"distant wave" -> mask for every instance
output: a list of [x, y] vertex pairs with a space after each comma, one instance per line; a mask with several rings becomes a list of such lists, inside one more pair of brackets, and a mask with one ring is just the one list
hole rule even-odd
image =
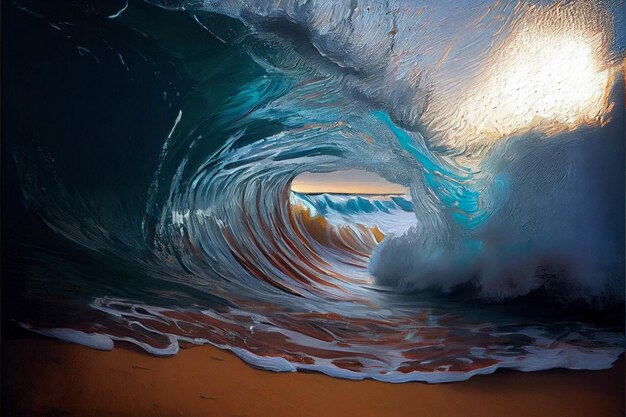
[[289, 200], [294, 204], [300, 205], [311, 210], [311, 214], [323, 216], [328, 222], [336, 226], [365, 225], [363, 226], [377, 227], [383, 233], [387, 235], [400, 235], [416, 223], [416, 219], [413, 209], [413, 205], [408, 196], [358, 196], [330, 194], [307, 195], [293, 192]]

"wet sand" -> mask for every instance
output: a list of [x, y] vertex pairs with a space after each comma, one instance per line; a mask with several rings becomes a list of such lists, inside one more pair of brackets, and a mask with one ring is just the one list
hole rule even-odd
[[623, 355], [612, 369], [604, 371], [579, 371], [557, 370], [533, 373], [500, 371], [492, 375], [474, 377], [466, 382], [431, 385], [421, 383], [389, 384], [372, 381], [346, 381], [312, 373], [273, 373], [252, 368], [232, 354], [208, 346], [196, 347], [184, 350], [174, 357], [158, 358], [128, 349], [120, 348], [105, 352], [43, 338], [22, 337], [2, 342], [2, 416], [191, 416], [252, 417], [256, 416], [287, 417], [372, 417], [376, 416], [409, 417], [426, 416], [430, 417], [465, 416], [488, 417], [586, 416], [591, 417], [624, 416], [624, 359]]

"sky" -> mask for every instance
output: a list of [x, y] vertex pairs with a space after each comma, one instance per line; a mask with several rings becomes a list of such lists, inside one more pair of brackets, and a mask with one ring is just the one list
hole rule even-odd
[[400, 185], [392, 183], [374, 173], [362, 170], [351, 169], [338, 171], [327, 173], [316, 173], [306, 172], [299, 175], [292, 181], [291, 187], [293, 191], [301, 193], [326, 193], [349, 194], [405, 194], [409, 191], [404, 187]]

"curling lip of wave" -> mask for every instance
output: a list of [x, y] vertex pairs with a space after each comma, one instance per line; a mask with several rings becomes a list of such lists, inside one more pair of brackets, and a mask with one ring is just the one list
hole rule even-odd
[[[337, 76], [357, 96], [384, 108], [396, 121], [413, 129], [428, 130], [428, 139], [432, 146], [444, 148], [467, 163], [473, 163], [487, 152], [495, 142], [512, 134], [540, 128], [548, 132], [570, 130], [584, 123], [604, 123], [609, 109], [607, 98], [612, 64], [609, 50], [614, 42], [613, 21], [608, 10], [611, 3], [596, 5], [589, 1], [555, 1], [550, 4], [522, 1], [485, 2], [477, 1], [465, 7], [443, 7], [432, 1], [426, 1], [418, 6], [402, 1], [379, 2], [373, 1], [334, 2], [322, 0], [285, 2], [279, 1], [216, 2], [207, 0], [183, 2], [186, 9], [219, 13], [242, 21], [258, 35], [291, 43], [310, 63], [309, 69], [320, 74]], [[152, 0], [157, 4], [168, 6], [168, 0]], [[566, 71], [568, 62], [576, 70]], [[545, 90], [547, 99], [540, 94]]]

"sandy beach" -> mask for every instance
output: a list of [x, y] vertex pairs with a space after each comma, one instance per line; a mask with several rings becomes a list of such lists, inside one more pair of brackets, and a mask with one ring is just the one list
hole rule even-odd
[[273, 373], [252, 368], [230, 353], [209, 346], [195, 347], [183, 350], [173, 357], [157, 358], [131, 349], [119, 348], [105, 352], [39, 337], [21, 337], [3, 342], [2, 369], [2, 416], [190, 416], [249, 417], [259, 416], [358, 417], [392, 416], [396, 417], [527, 416], [581, 416], [596, 417], [624, 415], [624, 362], [623, 355], [612, 369], [604, 371], [578, 371], [560, 370], [532, 373], [500, 371], [492, 375], [474, 377], [466, 382], [430, 385], [422, 383], [390, 384], [371, 381], [347, 381], [311, 373]]

